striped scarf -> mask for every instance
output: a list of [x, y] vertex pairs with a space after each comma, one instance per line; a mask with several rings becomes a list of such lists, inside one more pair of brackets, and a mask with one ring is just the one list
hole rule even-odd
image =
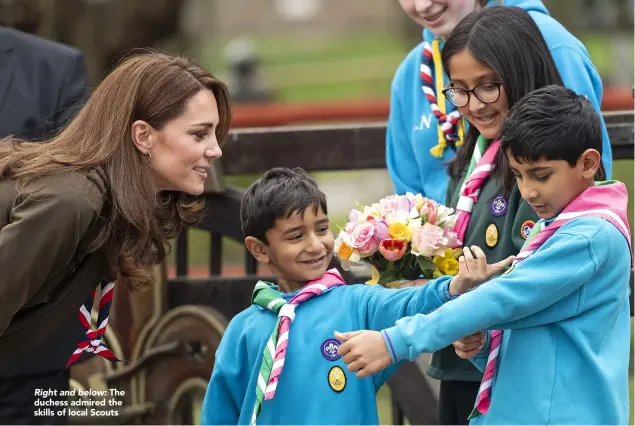
[[330, 269], [322, 278], [310, 282], [305, 286], [287, 303], [278, 292], [272, 289], [273, 284], [261, 281], [257, 283], [252, 294], [252, 303], [278, 314], [278, 318], [272, 334], [267, 343], [263, 354], [263, 358], [258, 377], [258, 382], [256, 388], [256, 400], [250, 425], [255, 425], [262, 408], [263, 401], [272, 399], [274, 397], [279, 378], [283, 370], [288, 342], [290, 326], [295, 317], [295, 310], [298, 305], [315, 296], [319, 296], [334, 286], [346, 285], [337, 269]]
[[[432, 45], [425, 40], [423, 44], [422, 61], [420, 67], [420, 75], [424, 94], [428, 100], [432, 111], [436, 117], [438, 122], [438, 144], [429, 150], [434, 157], [442, 158], [448, 141], [456, 142], [456, 146], [461, 146], [463, 142], [463, 132], [461, 120], [461, 116], [458, 110], [455, 110], [446, 114], [446, 104], [444, 99], [439, 103], [437, 99], [437, 93], [441, 93], [443, 89], [444, 78], [438, 38], [436, 38], [432, 41]], [[433, 76], [432, 66], [435, 71], [435, 76]], [[436, 90], [434, 88], [436, 79]]]
[[105, 282], [100, 283], [101, 291], [97, 323], [97, 329], [92, 328], [91, 312], [93, 307], [96, 290], [95, 288], [85, 303], [79, 308], [79, 318], [80, 322], [87, 330], [84, 339], [81, 340], [67, 363], [66, 368], [70, 367], [72, 364], [80, 358], [83, 352], [93, 353], [105, 359], [113, 361], [121, 361], [104, 344], [102, 340], [107, 329], [108, 321], [114, 290], [115, 282], [105, 283]]
[[[578, 217], [589, 216], [602, 217], [618, 228], [626, 238], [632, 254], [630, 231], [627, 219], [627, 208], [628, 194], [624, 184], [616, 181], [607, 181], [605, 182], [596, 182], [596, 186], [588, 188], [570, 203], [551, 223], [547, 224], [544, 220], [540, 220], [532, 230], [513, 263], [512, 267], [528, 257], [541, 247], [544, 242], [566, 223]], [[491, 400], [492, 381], [496, 373], [497, 360], [503, 336], [503, 330], [492, 330], [490, 336], [489, 354], [483, 379], [478, 394], [476, 405], [468, 419], [472, 419], [488, 412]]]
[[457, 233], [458, 240], [462, 243], [464, 238], [474, 204], [478, 201], [479, 195], [484, 182], [489, 176], [494, 165], [494, 160], [497, 152], [500, 146], [500, 138], [490, 144], [486, 138], [480, 135], [477, 140], [467, 173], [463, 184], [460, 190], [460, 196], [456, 207], [457, 215], [457, 220], [453, 231]]

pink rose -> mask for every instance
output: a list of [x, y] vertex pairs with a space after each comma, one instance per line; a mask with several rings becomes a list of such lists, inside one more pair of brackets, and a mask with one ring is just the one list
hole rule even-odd
[[428, 222], [434, 225], [436, 222], [438, 215], [438, 204], [431, 200], [427, 200], [422, 206], [419, 211], [421, 216], [425, 218], [426, 222]]
[[356, 224], [351, 233], [350, 236], [351, 247], [354, 248], [367, 255], [374, 253], [377, 249], [377, 243], [374, 238], [375, 226], [369, 222], [362, 222]]
[[417, 231], [412, 236], [412, 252], [415, 254], [430, 257], [443, 254], [444, 249], [442, 246], [446, 239], [444, 237], [444, 233], [442, 229], [430, 223], [426, 223]]
[[374, 221], [375, 223], [375, 231], [374, 236], [376, 241], [379, 243], [384, 240], [390, 238], [390, 234], [389, 232], [388, 225], [384, 219], [378, 219]]
[[380, 208], [384, 215], [384, 216], [390, 213], [395, 213], [399, 211], [409, 213], [414, 205], [413, 201], [404, 196], [394, 195], [390, 195], [380, 200], [379, 204]]
[[356, 209], [352, 209], [348, 215], [349, 221], [345, 226], [345, 231], [350, 234], [353, 230], [359, 221], [360, 222], [361, 217], [362, 213]]
[[455, 232], [446, 230], [445, 232], [447, 240], [447, 246], [451, 248], [461, 247], [462, 245], [461, 241], [458, 240], [458, 234]]

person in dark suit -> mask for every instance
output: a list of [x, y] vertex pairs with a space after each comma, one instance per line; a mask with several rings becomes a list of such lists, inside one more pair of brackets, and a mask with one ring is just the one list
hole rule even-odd
[[[90, 94], [89, 77], [83, 54], [79, 50], [10, 28], [0, 26], [0, 137], [16, 135], [22, 139], [33, 141], [41, 141], [58, 132], [81, 108]], [[47, 397], [46, 401], [67, 399], [59, 396], [61, 390], [69, 390], [69, 370], [62, 372], [69, 357], [68, 347], [73, 345], [81, 336], [82, 331], [75, 317], [70, 324], [54, 334], [37, 349], [9, 365], [0, 369], [0, 424], [67, 424], [67, 418], [63, 416], [43, 416], [37, 411], [46, 407], [36, 405], [35, 401], [42, 398], [35, 395], [37, 389], [57, 389], [57, 396]]]
[[79, 50], [6, 27], [0, 27], [0, 137], [12, 134], [26, 140], [42, 140], [56, 132], [72, 118], [85, 102], [90, 94], [89, 77], [83, 54]]

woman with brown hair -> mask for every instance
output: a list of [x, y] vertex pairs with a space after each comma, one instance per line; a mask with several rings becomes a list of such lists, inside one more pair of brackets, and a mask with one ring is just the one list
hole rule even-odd
[[[92, 352], [107, 358], [115, 358], [101, 341], [106, 325], [114, 282], [130, 291], [152, 286], [151, 268], [165, 258], [167, 242], [186, 226], [195, 223], [202, 215], [203, 202], [196, 197], [202, 194], [210, 163], [222, 155], [220, 147], [230, 125], [230, 102], [226, 86], [200, 67], [183, 58], [156, 53], [147, 53], [128, 57], [106, 77], [74, 120], [60, 133], [45, 144], [28, 142], [10, 137], [0, 142], [0, 366], [35, 348], [49, 335], [78, 315], [87, 332], [84, 341], [69, 349], [70, 364], [84, 352]], [[101, 298], [98, 328], [93, 330], [90, 324], [90, 305], [100, 283]]]

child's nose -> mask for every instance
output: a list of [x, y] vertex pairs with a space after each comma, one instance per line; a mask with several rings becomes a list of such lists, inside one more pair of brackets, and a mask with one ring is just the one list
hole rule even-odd
[[317, 235], [313, 234], [312, 233], [309, 242], [308, 249], [313, 252], [317, 252], [322, 250], [323, 245], [320, 239]]
[[537, 194], [537, 192], [534, 188], [529, 185], [523, 185], [519, 184], [519, 189], [521, 193], [521, 196], [523, 199], [528, 201], [536, 198]]
[[431, 0], [414, 0], [414, 4], [416, 12], [421, 14], [428, 10], [432, 3]]
[[474, 93], [471, 93], [469, 98], [469, 102], [468, 106], [469, 110], [473, 113], [480, 111], [487, 105], [484, 103], [475, 96]]

